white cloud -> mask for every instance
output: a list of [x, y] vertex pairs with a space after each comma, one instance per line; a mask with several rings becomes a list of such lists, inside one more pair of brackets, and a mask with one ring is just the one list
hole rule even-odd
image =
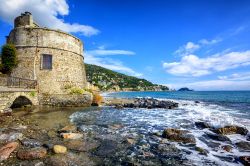
[[221, 37], [216, 39], [208, 40], [207, 39], [203, 39], [198, 42], [199, 43], [190, 42], [190, 41], [188, 42], [184, 45], [178, 48], [178, 50], [174, 51], [176, 52], [174, 53], [182, 56], [185, 56], [193, 53], [203, 47], [207, 45], [212, 45], [222, 41]]
[[[130, 53], [132, 51], [118, 50], [120, 51], [114, 50], [92, 50], [90, 51], [86, 51], [85, 55], [84, 55], [86, 63], [93, 64], [107, 68], [111, 70], [113, 70], [127, 74], [138, 77], [141, 77], [142, 75], [142, 74], [137, 72], [130, 68], [124, 65], [121, 61], [108, 58], [104, 56], [98, 56], [101, 55], [115, 55], [114, 53], [116, 53], [116, 55], [121, 55], [122, 54], [126, 55], [126, 53]], [[101, 52], [101, 54], [97, 51], [103, 51], [105, 52]], [[108, 54], [103, 54], [106, 53]], [[135, 54], [134, 52], [133, 54]]]
[[221, 39], [217, 38], [219, 39], [214, 39], [210, 40], [204, 39], [200, 40], [199, 43], [205, 45], [210, 45], [215, 44], [223, 40]]
[[249, 80], [250, 82], [250, 72], [245, 72], [241, 73], [235, 73], [228, 76], [218, 76], [219, 79], [222, 80], [238, 81]]
[[70, 33], [80, 33], [86, 36], [96, 35], [100, 31], [96, 29], [91, 26], [87, 25], [83, 25], [76, 23], [68, 23], [63, 20], [63, 18], [58, 18], [58, 16], [65, 16], [69, 14], [69, 7], [66, 0], [0, 0], [0, 17], [2, 20], [12, 24], [15, 17], [19, 16], [23, 12], [27, 11], [31, 12], [34, 18], [34, 19], [39, 25], [44, 26], [55, 29], [59, 29]]
[[201, 76], [210, 74], [214, 72], [220, 71], [224, 71], [230, 69], [236, 68], [240, 66], [245, 66], [250, 65], [250, 50], [246, 50], [248, 51], [240, 52], [234, 52], [218, 54], [204, 58], [199, 58], [198, 56], [194, 55], [187, 55], [181, 58], [182, 59], [178, 62], [167, 63], [167, 62], [163, 63], [163, 67], [168, 73], [179, 76]]
[[181, 46], [177, 51], [176, 49], [175, 54], [182, 55], [186, 55], [192, 53], [200, 48], [200, 46], [199, 45], [192, 42], [188, 42], [188, 43], [183, 46]]
[[94, 50], [88, 51], [89, 54], [98, 55], [102, 55], [100, 56], [106, 55], [104, 56], [109, 55], [135, 55], [135, 53], [131, 51], [123, 50], [111, 50], [99, 49], [98, 50]]

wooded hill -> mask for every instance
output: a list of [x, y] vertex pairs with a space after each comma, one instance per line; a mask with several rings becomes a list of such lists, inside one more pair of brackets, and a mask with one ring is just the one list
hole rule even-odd
[[154, 84], [147, 80], [130, 76], [117, 72], [98, 66], [97, 65], [85, 64], [87, 79], [87, 81], [93, 85], [97, 86], [100, 90], [105, 91], [163, 91], [168, 90], [170, 89], [166, 86]]

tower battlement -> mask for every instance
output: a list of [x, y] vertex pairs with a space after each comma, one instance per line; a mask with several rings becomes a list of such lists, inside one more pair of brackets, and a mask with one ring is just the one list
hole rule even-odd
[[15, 28], [18, 27], [38, 27], [40, 26], [33, 21], [33, 17], [31, 13], [26, 11], [26, 12], [23, 13], [19, 16], [15, 18], [14, 22], [14, 26]]

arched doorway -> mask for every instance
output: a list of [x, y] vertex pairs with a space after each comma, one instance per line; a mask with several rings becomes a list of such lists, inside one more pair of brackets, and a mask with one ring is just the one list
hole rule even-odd
[[23, 106], [32, 105], [32, 103], [27, 97], [23, 96], [20, 96], [15, 99], [10, 107], [11, 108], [19, 108]]

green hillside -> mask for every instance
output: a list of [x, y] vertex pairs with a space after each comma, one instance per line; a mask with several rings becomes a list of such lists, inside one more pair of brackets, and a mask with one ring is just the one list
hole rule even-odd
[[130, 91], [147, 91], [145, 90], [153, 91], [157, 91], [168, 90], [168, 87], [161, 85], [154, 84], [144, 79], [137, 78], [132, 76], [128, 76], [102, 67], [94, 65], [89, 64], [85, 64], [87, 79], [90, 83], [96, 86], [101, 90], [106, 91], [112, 91], [116, 90], [117, 91], [121, 90]]

